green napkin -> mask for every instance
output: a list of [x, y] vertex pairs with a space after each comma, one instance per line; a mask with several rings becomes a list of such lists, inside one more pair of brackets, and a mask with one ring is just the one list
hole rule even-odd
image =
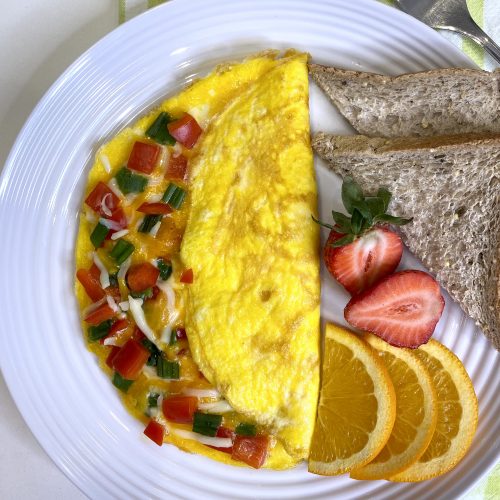
[[[500, 44], [500, 0], [467, 0], [468, 5], [471, 15], [478, 25], [486, 31], [496, 42]], [[445, 37], [462, 50], [482, 68], [492, 70], [499, 65], [479, 46], [469, 39], [455, 33], [440, 31]], [[464, 497], [467, 500], [492, 500], [500, 498], [500, 462], [488, 476], [484, 478], [473, 490]], [[163, 3], [169, 0], [119, 0], [119, 22], [122, 23], [151, 8]], [[394, 0], [378, 0], [384, 3], [394, 6]]]

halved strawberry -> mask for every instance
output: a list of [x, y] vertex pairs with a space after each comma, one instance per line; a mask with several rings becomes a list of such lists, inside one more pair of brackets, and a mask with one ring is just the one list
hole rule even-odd
[[351, 325], [362, 330], [373, 332], [387, 342], [395, 346], [415, 348], [427, 342], [434, 332], [435, 327], [441, 316], [445, 303], [440, 291], [439, 285], [434, 278], [425, 272], [414, 270], [408, 270], [393, 274], [385, 278], [377, 284], [350, 300], [344, 311], [344, 317]]
[[356, 295], [372, 285], [395, 270], [399, 263], [403, 252], [403, 245], [399, 235], [385, 227], [376, 227], [363, 234], [351, 243], [340, 247], [335, 247], [331, 245], [345, 235], [332, 230], [330, 234], [324, 249], [324, 259], [326, 267], [333, 277], [341, 283], [351, 295]]

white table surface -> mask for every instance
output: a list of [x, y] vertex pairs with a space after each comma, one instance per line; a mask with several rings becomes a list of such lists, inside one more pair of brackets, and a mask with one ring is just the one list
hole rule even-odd
[[[0, 166], [3, 167], [10, 149], [19, 131], [35, 105], [58, 76], [85, 50], [118, 25], [118, 2], [114, 0], [0, 0], [0, 114]], [[0, 499], [7, 500], [23, 498], [80, 500], [85, 497], [54, 464], [40, 446], [24, 422], [11, 397], [1, 374], [0, 377]]]

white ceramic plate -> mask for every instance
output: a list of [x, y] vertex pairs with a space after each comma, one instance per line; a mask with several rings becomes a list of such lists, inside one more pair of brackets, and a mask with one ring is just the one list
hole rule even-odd
[[[157, 447], [142, 436], [143, 426], [125, 412], [112, 385], [85, 348], [72, 291], [74, 270], [73, 249], [77, 226], [77, 215], [87, 174], [97, 147], [167, 95], [175, 92], [194, 76], [205, 73], [221, 60], [234, 59], [261, 49], [293, 47], [310, 52], [316, 62], [393, 74], [436, 67], [472, 66], [471, 62], [430, 29], [395, 10], [369, 0], [279, 1], [185, 0], [168, 3], [124, 24], [85, 53], [60, 77], [37, 106], [16, 141], [5, 168], [0, 185], [0, 224], [3, 240], [0, 267], [0, 298], [2, 309], [0, 362], [6, 381], [24, 418], [48, 454], [76, 485], [92, 498], [162, 497], [245, 498], [361, 497], [370, 498], [450, 498], [462, 494], [497, 461], [500, 405], [498, 397], [500, 363], [496, 352], [454, 303], [449, 300], [435, 335], [463, 360], [476, 388], [480, 405], [479, 428], [470, 452], [454, 471], [439, 479], [414, 485], [353, 481], [346, 476], [325, 478], [308, 474], [305, 465], [283, 472], [229, 467], [169, 446]], [[318, 90], [311, 88], [311, 116], [313, 129], [349, 133], [353, 132]], [[339, 181], [319, 163], [317, 168], [322, 216], [326, 219], [332, 207], [339, 209]], [[340, 321], [347, 295], [323, 272], [323, 318]], [[404, 265], [416, 265], [411, 256], [405, 254]]]

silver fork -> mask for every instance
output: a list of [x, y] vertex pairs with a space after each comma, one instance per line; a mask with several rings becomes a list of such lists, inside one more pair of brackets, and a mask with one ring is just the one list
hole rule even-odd
[[444, 29], [457, 32], [469, 37], [484, 48], [496, 61], [500, 63], [500, 48], [474, 21], [471, 17], [466, 4], [466, 0], [395, 0], [400, 9], [418, 19], [428, 25], [434, 28]]

